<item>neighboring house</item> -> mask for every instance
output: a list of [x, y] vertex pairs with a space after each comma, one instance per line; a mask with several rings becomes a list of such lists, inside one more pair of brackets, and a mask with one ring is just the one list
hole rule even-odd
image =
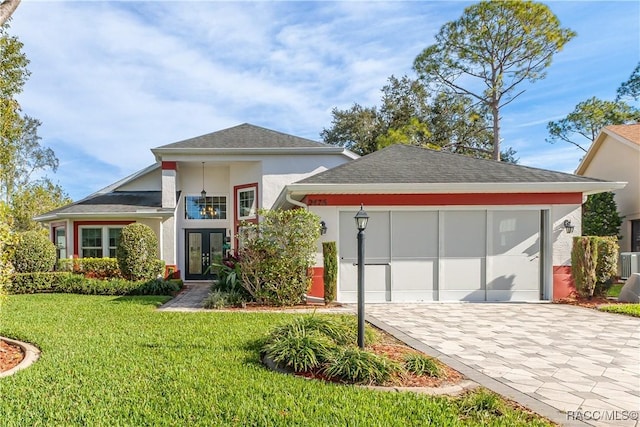
[[[393, 146], [361, 158], [346, 150], [246, 124], [153, 149], [157, 163], [78, 202], [36, 217], [49, 225], [61, 257], [114, 256], [121, 227], [135, 221], [150, 225], [158, 236], [161, 257], [186, 280], [207, 280], [206, 268], [236, 246], [234, 236], [242, 221], [258, 221], [257, 208], [307, 208], [319, 215], [329, 229], [319, 240], [312, 295], [322, 297], [322, 241], [337, 241], [339, 258], [338, 299], [345, 302], [356, 301], [356, 231], [353, 217], [362, 203], [371, 217], [366, 232], [366, 297], [368, 302], [458, 300], [481, 301], [538, 301], [564, 297], [571, 291], [570, 260], [572, 237], [580, 234], [581, 206], [584, 195], [622, 188], [623, 184], [401, 145]], [[567, 233], [566, 221], [576, 228]]]
[[631, 124], [629, 125], [613, 125], [605, 127], [597, 136], [576, 171], [577, 175], [613, 181], [624, 181], [628, 183], [625, 187], [614, 191], [616, 204], [620, 215], [624, 217], [620, 232], [622, 238], [620, 242], [620, 248], [622, 252], [640, 252], [640, 124]]

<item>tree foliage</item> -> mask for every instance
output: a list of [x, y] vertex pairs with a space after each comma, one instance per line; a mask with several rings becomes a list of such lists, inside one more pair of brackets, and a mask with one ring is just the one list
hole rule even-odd
[[68, 198], [60, 186], [54, 184], [43, 174], [48, 170], [55, 172], [59, 162], [52, 149], [43, 146], [37, 132], [40, 122], [36, 119], [22, 113], [16, 98], [21, 92], [30, 74], [27, 68], [29, 62], [22, 51], [23, 45], [16, 37], [8, 34], [8, 25], [0, 25], [0, 54], [2, 58], [0, 65], [0, 203], [9, 208], [9, 215], [18, 232], [38, 228], [37, 224], [31, 221], [31, 217], [69, 202]]
[[[492, 142], [486, 110], [474, 104], [470, 98], [449, 92], [431, 93], [421, 81], [404, 76], [400, 78], [390, 76], [387, 84], [381, 90], [382, 94], [380, 106], [364, 107], [356, 103], [347, 110], [334, 109], [331, 127], [322, 131], [321, 136], [325, 143], [347, 147], [361, 156], [394, 144], [407, 144], [484, 158], [491, 157], [492, 151]], [[509, 149], [504, 153], [510, 161], [516, 162], [513, 150]]]
[[583, 236], [618, 236], [623, 219], [618, 213], [613, 191], [589, 195], [582, 208], [582, 232]]
[[247, 290], [254, 300], [260, 303], [282, 306], [298, 304], [302, 302], [311, 285], [312, 277], [309, 270], [315, 261], [316, 243], [320, 233], [319, 224], [320, 219], [316, 214], [300, 209], [286, 211], [276, 210], [260, 210], [261, 221], [257, 224], [245, 223], [238, 236], [240, 245], [238, 253], [243, 287]]
[[573, 246], [571, 255], [572, 263], [572, 273], [576, 286], [577, 291], [582, 297], [604, 296], [612, 283], [612, 279], [617, 271], [617, 260], [619, 247], [617, 242], [617, 238], [612, 236], [603, 237], [595, 236], [580, 236], [573, 239]]
[[[602, 128], [609, 125], [622, 124], [634, 122], [640, 120], [640, 111], [634, 108], [623, 101], [607, 101], [593, 97], [576, 105], [575, 110], [561, 120], [549, 122], [547, 126], [550, 137], [547, 141], [553, 143], [557, 141], [564, 141], [574, 145], [586, 153], [587, 149], [582, 144], [590, 144], [595, 139]], [[583, 137], [583, 139], [578, 139], [578, 137]]]
[[638, 63], [627, 81], [622, 83], [617, 90], [617, 94], [616, 101], [619, 101], [625, 98], [630, 98], [636, 101], [640, 100], [640, 63]]
[[500, 110], [525, 91], [517, 89], [525, 81], [533, 82], [545, 77], [545, 70], [551, 63], [554, 54], [561, 50], [565, 44], [576, 35], [573, 31], [561, 27], [558, 19], [546, 5], [529, 1], [501, 1], [482, 1], [466, 8], [462, 17], [441, 27], [436, 37], [436, 43], [426, 48], [414, 61], [414, 69], [427, 84], [443, 87], [456, 93], [471, 97], [488, 109], [492, 117], [493, 158], [500, 161]]

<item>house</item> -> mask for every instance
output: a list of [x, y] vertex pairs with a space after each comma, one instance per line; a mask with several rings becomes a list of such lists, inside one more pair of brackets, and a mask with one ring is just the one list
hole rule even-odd
[[570, 256], [572, 237], [580, 233], [580, 209], [584, 195], [621, 188], [624, 184], [400, 145], [396, 145], [360, 158], [347, 150], [243, 123], [242, 125], [152, 149], [156, 163], [82, 200], [35, 218], [49, 225], [61, 257], [114, 256], [121, 227], [135, 221], [149, 225], [158, 236], [161, 258], [185, 280], [207, 280], [206, 267], [220, 260], [226, 251], [236, 249], [235, 235], [242, 221], [258, 221], [257, 208], [306, 208], [318, 214], [328, 229], [319, 241], [311, 295], [322, 297], [322, 241], [337, 241], [339, 258], [338, 299], [347, 303], [356, 300], [356, 232], [353, 217], [363, 203], [370, 217], [366, 233], [366, 297], [368, 302], [401, 301], [536, 301], [564, 297], [570, 290]]
[[620, 215], [624, 217], [620, 232], [622, 238], [620, 242], [620, 248], [622, 252], [640, 252], [640, 124], [630, 124], [628, 125], [613, 125], [603, 128], [592, 144], [576, 170], [577, 175], [615, 181], [625, 181], [629, 183], [625, 187], [614, 191], [614, 197]]

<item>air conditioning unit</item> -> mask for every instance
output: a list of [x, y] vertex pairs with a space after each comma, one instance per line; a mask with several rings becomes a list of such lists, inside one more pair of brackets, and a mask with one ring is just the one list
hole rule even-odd
[[621, 279], [625, 280], [629, 278], [631, 274], [636, 273], [640, 273], [640, 252], [621, 252], [620, 255], [620, 263], [619, 261]]

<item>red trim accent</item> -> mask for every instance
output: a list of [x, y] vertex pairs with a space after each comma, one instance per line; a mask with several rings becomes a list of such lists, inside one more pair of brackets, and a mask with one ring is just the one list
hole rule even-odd
[[161, 166], [162, 170], [177, 170], [177, 162], [173, 161], [162, 161]]
[[308, 297], [309, 296], [320, 298], [324, 298], [324, 277], [323, 279], [324, 271], [324, 267], [312, 267], [312, 282], [311, 287], [308, 293]]
[[356, 206], [362, 204], [370, 206], [418, 206], [422, 205], [431, 206], [458, 205], [524, 205], [547, 204], [582, 204], [582, 193], [447, 193], [445, 194], [334, 194], [312, 195], [305, 196], [303, 203], [312, 206]]
[[109, 225], [126, 225], [136, 222], [134, 221], [128, 221], [123, 221], [73, 221], [74, 239], [74, 252], [73, 254], [74, 258], [79, 258], [79, 227], [87, 225], [102, 225], [100, 226]]
[[556, 300], [569, 297], [577, 291], [572, 277], [571, 266], [553, 266], [553, 300]]
[[253, 183], [234, 186], [233, 198], [234, 222], [234, 250], [237, 254], [238, 246], [238, 240], [235, 236], [237, 235], [239, 228], [240, 222], [247, 222], [257, 224], [258, 220], [257, 213], [255, 218], [251, 219], [245, 219], [241, 220], [239, 219], [238, 204], [238, 191], [247, 188], [251, 188], [255, 187], [255, 198], [256, 208], [259, 209], [259, 186], [257, 182]]

